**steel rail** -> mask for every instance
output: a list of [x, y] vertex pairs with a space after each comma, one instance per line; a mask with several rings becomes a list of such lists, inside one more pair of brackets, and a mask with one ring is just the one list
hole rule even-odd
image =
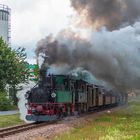
[[6, 128], [0, 130], [0, 138], [6, 137], [7, 136], [16, 134], [22, 132], [33, 129], [40, 127], [46, 126], [49, 125], [56, 123], [56, 121], [52, 121], [54, 122], [48, 122], [40, 123], [36, 124], [38, 123], [25, 124], [17, 126]]

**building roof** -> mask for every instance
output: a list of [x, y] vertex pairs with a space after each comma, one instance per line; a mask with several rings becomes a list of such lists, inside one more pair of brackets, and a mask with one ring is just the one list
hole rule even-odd
[[0, 4], [0, 11], [1, 11], [9, 12], [10, 14], [11, 10], [7, 5]]

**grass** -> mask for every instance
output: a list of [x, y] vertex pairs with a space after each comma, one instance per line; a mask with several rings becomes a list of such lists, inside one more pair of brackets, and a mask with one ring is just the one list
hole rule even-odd
[[135, 102], [137, 101], [129, 103], [129, 104], [127, 108], [119, 109], [118, 111], [108, 114], [109, 113], [105, 113], [95, 120], [94, 120], [89, 124], [85, 125], [85, 127], [79, 128], [75, 128], [69, 133], [58, 136], [53, 139], [54, 140], [140, 140], [140, 102]]
[[20, 119], [19, 114], [14, 114], [16, 115], [10, 115], [0, 116], [0, 128], [9, 127], [10, 126], [19, 125], [25, 123], [21, 120]]

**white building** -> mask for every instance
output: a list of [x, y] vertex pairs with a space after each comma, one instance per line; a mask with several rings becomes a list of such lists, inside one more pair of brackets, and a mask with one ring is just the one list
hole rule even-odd
[[10, 20], [11, 10], [8, 6], [0, 4], [0, 37], [2, 37], [4, 41], [8, 44], [10, 44], [10, 33], [11, 25]]

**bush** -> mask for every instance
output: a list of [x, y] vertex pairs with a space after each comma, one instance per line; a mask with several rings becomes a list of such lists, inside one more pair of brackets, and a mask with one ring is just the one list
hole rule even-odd
[[4, 111], [11, 110], [12, 106], [11, 104], [11, 100], [7, 98], [7, 97], [5, 93], [0, 93], [0, 111]]

